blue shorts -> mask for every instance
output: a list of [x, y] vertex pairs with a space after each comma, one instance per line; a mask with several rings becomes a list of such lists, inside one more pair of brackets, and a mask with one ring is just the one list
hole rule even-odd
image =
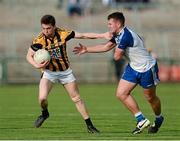
[[131, 68], [129, 64], [126, 67], [124, 72], [122, 76], [122, 79], [126, 80], [133, 83], [138, 84], [144, 88], [149, 88], [155, 85], [157, 85], [160, 80], [159, 81], [158, 72], [158, 67], [157, 62], [152, 68], [147, 71], [142, 73], [140, 72], [138, 72]]

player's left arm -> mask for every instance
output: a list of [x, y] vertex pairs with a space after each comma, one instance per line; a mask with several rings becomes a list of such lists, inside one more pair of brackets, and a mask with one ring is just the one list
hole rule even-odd
[[26, 57], [27, 61], [33, 66], [38, 69], [39, 69], [43, 68], [48, 65], [49, 61], [46, 61], [41, 64], [38, 64], [34, 61], [33, 57], [35, 53], [35, 51], [31, 48], [33, 47], [29, 47]]
[[[114, 56], [114, 60], [117, 61], [123, 58], [124, 53], [126, 48], [131, 44], [131, 40], [127, 39], [129, 38], [124, 38], [122, 39], [121, 39], [119, 44], [118, 45], [115, 49]], [[115, 42], [115, 39], [110, 40], [113, 42]]]
[[101, 38], [108, 39], [108, 40], [112, 38], [112, 34], [108, 32], [102, 33], [83, 33], [75, 32], [75, 34], [74, 38], [79, 39], [96, 39]]
[[115, 49], [114, 56], [114, 60], [117, 60], [115, 61], [122, 59], [124, 52], [124, 50], [117, 47]]

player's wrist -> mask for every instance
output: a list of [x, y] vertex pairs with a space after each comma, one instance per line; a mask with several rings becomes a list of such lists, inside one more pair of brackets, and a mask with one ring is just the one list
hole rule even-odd
[[88, 53], [88, 48], [86, 46], [84, 50], [85, 50], [85, 53]]

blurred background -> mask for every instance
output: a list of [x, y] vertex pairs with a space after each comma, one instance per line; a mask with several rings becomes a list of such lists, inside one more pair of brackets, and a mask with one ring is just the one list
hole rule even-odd
[[[57, 22], [57, 26], [80, 32], [95, 32], [100, 33], [108, 31], [107, 24], [107, 16], [112, 12], [119, 11], [124, 12], [126, 19], [126, 25], [137, 32], [143, 39], [147, 48], [158, 60], [160, 70], [159, 75], [162, 82], [180, 82], [180, 4], [180, 0], [0, 0], [0, 68], [0, 84], [21, 83], [35, 83], [39, 81], [40, 75], [40, 71], [33, 68], [26, 60], [26, 56], [27, 50], [31, 44], [32, 39], [40, 32], [40, 18], [46, 14], [51, 14], [55, 16]], [[113, 54], [113, 50], [107, 53], [97, 54], [88, 54], [77, 57], [72, 52], [73, 47], [78, 45], [80, 43], [87, 45], [94, 45], [94, 44], [106, 42], [106, 40], [77, 40], [73, 39], [68, 42], [67, 47], [71, 66], [79, 82], [94, 83], [111, 83], [117, 81], [116, 76], [116, 70], [115, 63], [112, 58]], [[123, 69], [122, 64], [118, 69]]]

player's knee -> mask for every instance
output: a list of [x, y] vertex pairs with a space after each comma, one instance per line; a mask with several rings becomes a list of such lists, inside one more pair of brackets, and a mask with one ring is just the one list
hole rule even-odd
[[72, 97], [71, 98], [74, 103], [80, 102], [78, 101], [81, 101], [80, 95], [76, 95]]
[[122, 100], [120, 101], [124, 101], [128, 96], [128, 93], [121, 91], [119, 92], [117, 92], [116, 95], [117, 99]]
[[158, 97], [154, 95], [148, 95], [150, 96], [146, 97], [148, 101], [148, 102], [152, 103], [158, 99]]
[[116, 98], [121, 100], [122, 98], [122, 94], [118, 92], [116, 94]]

